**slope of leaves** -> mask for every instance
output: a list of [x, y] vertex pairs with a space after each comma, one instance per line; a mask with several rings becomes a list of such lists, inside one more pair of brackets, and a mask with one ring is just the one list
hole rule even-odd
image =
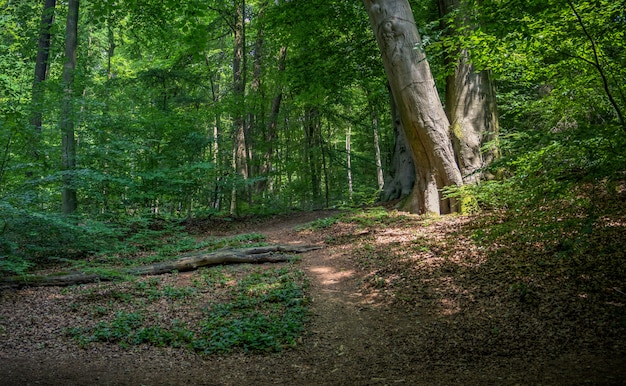
[[413, 343], [426, 361], [468, 364], [498, 358], [542, 357], [546, 360], [554, 360], [568, 354], [583, 356], [605, 355], [623, 357], [626, 340], [626, 211], [623, 192], [618, 199], [607, 200], [593, 218], [588, 217], [584, 206], [574, 203], [554, 201], [531, 212], [518, 213], [496, 212], [469, 217], [454, 217], [432, 220], [390, 214], [376, 223], [365, 224], [348, 221], [349, 231], [343, 233], [336, 228], [331, 230], [332, 240], [350, 239], [357, 244], [354, 260], [368, 273], [363, 282], [363, 293], [370, 299], [412, 309], [421, 327]]

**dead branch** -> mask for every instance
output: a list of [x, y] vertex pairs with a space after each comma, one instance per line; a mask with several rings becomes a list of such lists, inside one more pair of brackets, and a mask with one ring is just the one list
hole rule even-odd
[[233, 249], [228, 248], [210, 252], [203, 252], [185, 255], [175, 260], [162, 262], [120, 270], [114, 274], [106, 274], [76, 271], [59, 273], [43, 276], [30, 275], [9, 277], [0, 279], [0, 289], [17, 288], [32, 286], [65, 286], [89, 283], [100, 281], [109, 281], [116, 277], [127, 275], [134, 276], [159, 275], [176, 271], [180, 272], [196, 270], [201, 267], [218, 265], [251, 263], [251, 264], [284, 262], [293, 259], [292, 254], [302, 253], [322, 248], [318, 246], [310, 245], [297, 246], [293, 245], [273, 245], [267, 246]]

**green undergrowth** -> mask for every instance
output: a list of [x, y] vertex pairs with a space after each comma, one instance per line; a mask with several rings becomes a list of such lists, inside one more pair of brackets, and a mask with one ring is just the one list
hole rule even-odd
[[321, 218], [295, 228], [298, 231], [317, 231], [327, 229], [338, 223], [355, 224], [363, 228], [379, 226], [385, 226], [405, 222], [412, 217], [408, 214], [393, 210], [389, 210], [381, 206], [375, 206], [357, 209], [347, 210], [331, 217]]
[[197, 251], [204, 251], [209, 252], [224, 248], [233, 248], [248, 247], [266, 245], [264, 235], [256, 233], [250, 233], [226, 237], [209, 237], [202, 240], [197, 240], [192, 236], [187, 234], [173, 235], [163, 239], [161, 244], [155, 246], [150, 250], [139, 253], [132, 251], [128, 252], [123, 250], [116, 253], [101, 256], [88, 264], [93, 263], [130, 266], [135, 265], [148, 264], [178, 258], [181, 253]]
[[[56, 275], [64, 275], [70, 272], [80, 271], [85, 274], [94, 274], [111, 281], [117, 281], [132, 280], [132, 275], [125, 273], [123, 269], [178, 259], [183, 255], [190, 252], [200, 252], [209, 253], [220, 249], [253, 247], [266, 245], [265, 236], [257, 233], [250, 233], [220, 238], [210, 237], [200, 240], [195, 240], [191, 236], [184, 234], [177, 240], [173, 236], [164, 240], [162, 245], [155, 245], [151, 250], [146, 250], [141, 253], [122, 251], [81, 259], [75, 259], [52, 257], [48, 258], [48, 262], [45, 266], [52, 266], [57, 269]], [[13, 278], [21, 278], [33, 282], [38, 280], [36, 270], [32, 269], [26, 273], [27, 267], [17, 272], [15, 268], [6, 271], [14, 273]], [[17, 260], [14, 262], [5, 260], [5, 264], [24, 264], [24, 260]]]
[[[66, 329], [66, 333], [83, 346], [99, 342], [119, 345], [125, 347], [143, 344], [162, 347], [183, 347], [203, 354], [226, 353], [236, 350], [247, 352], [276, 352], [296, 345], [304, 329], [308, 315], [305, 278], [302, 272], [290, 265], [282, 268], [219, 267], [204, 270], [186, 285], [163, 285], [157, 276], [118, 287], [92, 289], [80, 294], [83, 298], [69, 306], [74, 314], [88, 313], [91, 323], [78, 325]], [[164, 301], [168, 303], [167, 307], [158, 306]], [[81, 291], [75, 288], [67, 291]]]
[[141, 218], [91, 219], [87, 216], [64, 216], [57, 214], [31, 212], [0, 200], [0, 276], [26, 275], [42, 269], [53, 268], [81, 269], [81, 270], [98, 268], [102, 265], [127, 265], [147, 264], [165, 260], [185, 252], [259, 245], [264, 242], [264, 236], [255, 233], [226, 237], [208, 237], [198, 240], [193, 231], [184, 221], [173, 219], [151, 218]]

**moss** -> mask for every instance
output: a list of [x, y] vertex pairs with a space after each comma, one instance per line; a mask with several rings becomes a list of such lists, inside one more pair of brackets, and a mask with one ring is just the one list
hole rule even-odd
[[460, 205], [460, 214], [465, 215], [474, 214], [480, 211], [477, 198], [472, 194], [466, 191], [459, 199]]
[[464, 136], [463, 134], [462, 125], [458, 122], [454, 122], [451, 126], [451, 131], [454, 137], [458, 139], [458, 140], [462, 140]]

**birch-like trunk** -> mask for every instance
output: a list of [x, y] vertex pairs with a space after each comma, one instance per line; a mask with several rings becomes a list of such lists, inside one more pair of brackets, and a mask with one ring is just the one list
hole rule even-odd
[[375, 155], [375, 161], [376, 165], [377, 175], [378, 190], [382, 191], [384, 184], [384, 178], [382, 164], [379, 136], [379, 118], [377, 112], [372, 119], [373, 135]]
[[349, 198], [352, 203], [353, 199], [353, 183], [351, 163], [351, 127], [352, 126], [348, 125], [346, 135], [346, 141], [345, 146], [346, 152], [347, 172], [348, 184]]
[[364, 0], [382, 57], [390, 87], [410, 146], [415, 164], [416, 180], [411, 194], [402, 208], [414, 213], [423, 213], [440, 214], [453, 212], [458, 210], [455, 200], [443, 199], [440, 190], [446, 186], [459, 185], [463, 183], [460, 171], [456, 163], [455, 157], [448, 131], [449, 123], [438, 95], [428, 62], [422, 48], [421, 41], [408, 0]]

